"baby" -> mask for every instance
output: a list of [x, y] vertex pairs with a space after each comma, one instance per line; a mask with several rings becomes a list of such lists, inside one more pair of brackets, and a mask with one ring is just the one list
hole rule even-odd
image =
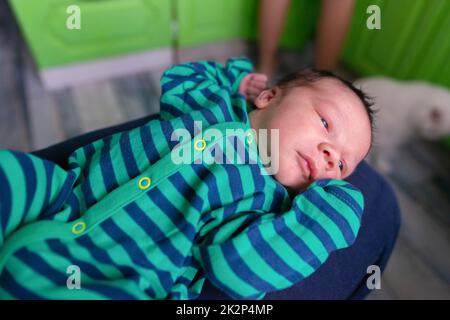
[[[143, 126], [95, 141], [74, 151], [69, 157], [67, 170], [30, 154], [9, 150], [0, 150], [0, 298], [55, 299], [193, 299], [199, 296], [206, 279], [234, 299], [261, 299], [268, 292], [287, 288], [309, 276], [319, 268], [333, 251], [350, 246], [356, 239], [364, 206], [363, 196], [357, 188], [343, 181], [364, 157], [370, 147], [372, 114], [364, 95], [350, 84], [328, 73], [311, 71], [288, 76], [272, 89], [265, 89], [265, 76], [251, 73], [252, 65], [247, 59], [230, 59], [225, 67], [212, 61], [193, 62], [175, 66], [166, 71], [161, 80], [162, 91], [160, 119], [151, 120]], [[205, 128], [222, 132], [224, 141], [234, 138], [227, 133], [227, 129], [255, 130], [258, 141], [261, 129], [280, 130], [276, 148], [270, 138], [267, 146], [280, 166], [273, 176], [262, 174], [262, 163], [173, 163], [172, 154], [178, 144], [173, 134], [176, 129], [185, 129], [194, 138], [183, 141], [192, 151], [194, 161], [210, 150], [211, 144], [198, 133], [198, 122]], [[244, 146], [247, 151], [254, 145], [252, 139], [240, 141], [232, 147]]]
[[279, 154], [273, 158], [279, 160], [278, 170], [274, 177], [289, 190], [296, 192], [303, 190], [315, 180], [324, 179], [344, 179], [349, 176], [368, 153], [371, 145], [373, 114], [371, 103], [364, 93], [347, 81], [340, 78], [329, 72], [323, 71], [304, 71], [288, 75], [271, 89], [266, 89], [267, 77], [262, 74], [250, 74], [243, 79], [240, 90], [257, 108], [249, 113], [249, 117], [252, 128], [259, 132], [262, 127], [270, 131], [278, 128], [280, 140], [277, 149]]

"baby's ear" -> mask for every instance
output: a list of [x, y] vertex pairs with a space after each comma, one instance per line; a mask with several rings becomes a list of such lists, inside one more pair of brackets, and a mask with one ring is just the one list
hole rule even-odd
[[279, 89], [275, 88], [270, 88], [272, 89], [268, 89], [261, 91], [261, 92], [256, 98], [254, 102], [255, 106], [259, 109], [261, 109], [265, 108], [270, 105], [271, 101], [279, 94]]

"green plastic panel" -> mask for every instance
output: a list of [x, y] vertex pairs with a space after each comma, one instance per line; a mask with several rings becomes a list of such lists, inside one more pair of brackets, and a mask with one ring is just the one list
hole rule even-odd
[[[258, 37], [258, 14], [259, 0], [176, 0], [179, 32], [178, 44], [179, 43], [180, 48], [236, 39], [243, 38], [247, 40], [256, 41]], [[314, 31], [316, 22], [320, 7], [320, 1], [300, 0], [293, 0], [290, 7], [283, 33], [280, 40], [280, 46], [284, 48], [301, 49]]]
[[181, 48], [242, 38], [245, 32], [244, 28], [246, 19], [245, 14], [244, 7], [247, 1], [243, 0], [176, 0], [176, 10], [178, 25], [178, 44]]
[[[320, 10], [320, 1], [302, 0], [292, 0], [291, 3], [288, 14], [280, 41], [280, 47], [284, 48], [301, 50], [314, 33]], [[258, 40], [258, 14], [259, 0], [243, 0], [246, 4], [244, 9], [246, 13], [247, 20], [245, 33], [244, 35], [246, 39], [254, 41]]]
[[[358, 0], [355, 9], [348, 37], [341, 57], [345, 64], [362, 76], [382, 75], [404, 80], [423, 80], [450, 88], [450, 0]], [[372, 4], [377, 4], [381, 10], [381, 30], [369, 30], [366, 26], [366, 20], [370, 14], [366, 14], [367, 7]], [[440, 141], [450, 148], [450, 136]]]
[[[342, 56], [343, 61], [356, 72], [362, 75], [384, 75], [406, 80], [411, 79], [424, 80], [450, 87], [450, 1], [440, 0], [359, 0], [355, 8], [350, 30]], [[366, 12], [367, 7], [372, 4], [377, 4], [381, 10], [381, 30], [369, 30], [366, 26], [366, 19], [370, 16]]]
[[[119, 55], [143, 51], [154, 48], [167, 47], [171, 45], [170, 10], [170, 1], [151, 0], [15, 0], [10, 0], [19, 24], [39, 68], [42, 68]], [[81, 30], [71, 30], [66, 27], [67, 18], [71, 15], [66, 12], [69, 5], [78, 5], [81, 10]]]

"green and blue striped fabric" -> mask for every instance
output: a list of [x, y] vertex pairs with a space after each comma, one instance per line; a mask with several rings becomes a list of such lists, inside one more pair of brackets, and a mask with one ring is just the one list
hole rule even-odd
[[[52, 163], [26, 153], [10, 150], [0, 150], [0, 298], [5, 299], [192, 299], [198, 297], [206, 279], [234, 299], [260, 299], [268, 292], [287, 288], [309, 276], [325, 262], [331, 252], [351, 245], [357, 236], [364, 204], [361, 192], [347, 182], [338, 180], [318, 180], [302, 193], [292, 197], [283, 186], [270, 176], [263, 174], [263, 167], [259, 158], [253, 163], [209, 163], [194, 161], [178, 164], [172, 162], [171, 153], [179, 142], [171, 136], [175, 129], [185, 128], [193, 138], [184, 142], [195, 146], [200, 122], [203, 130], [214, 128], [221, 130], [231, 127], [249, 131], [248, 105], [238, 90], [241, 79], [253, 69], [245, 58], [229, 59], [225, 66], [209, 61], [193, 62], [175, 66], [165, 72], [161, 80], [161, 119], [155, 119], [136, 129], [115, 134], [77, 149], [68, 159], [69, 169], [65, 170]], [[224, 141], [234, 139], [247, 155], [252, 150], [242, 137], [223, 135]], [[70, 286], [74, 274], [68, 271], [74, 266], [79, 269], [79, 286]], [[211, 149], [194, 151], [192, 159]]]

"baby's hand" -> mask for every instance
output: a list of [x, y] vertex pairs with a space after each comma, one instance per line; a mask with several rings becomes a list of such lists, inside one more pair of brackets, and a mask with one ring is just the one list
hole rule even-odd
[[239, 88], [239, 93], [245, 96], [247, 100], [253, 103], [255, 100], [263, 90], [267, 89], [268, 78], [265, 74], [259, 73], [250, 73], [242, 79]]

